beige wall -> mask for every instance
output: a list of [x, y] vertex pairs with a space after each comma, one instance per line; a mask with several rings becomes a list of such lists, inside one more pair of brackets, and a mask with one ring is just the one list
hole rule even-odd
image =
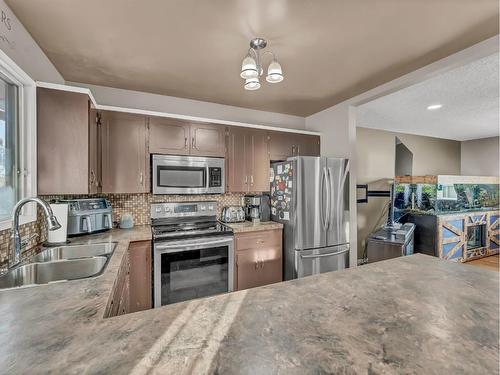
[[[399, 138], [413, 154], [413, 175], [460, 174], [460, 142], [435, 138], [370, 129], [357, 127], [356, 139], [357, 184], [369, 184], [369, 190], [388, 190], [390, 180], [394, 177], [395, 163], [395, 136]], [[362, 256], [366, 238], [372, 231], [384, 207], [388, 202], [389, 198], [370, 198], [368, 203], [358, 204], [357, 209], [358, 257]]]
[[499, 176], [499, 137], [493, 137], [489, 138], [486, 138], [461, 142], [461, 175], [484, 176]]

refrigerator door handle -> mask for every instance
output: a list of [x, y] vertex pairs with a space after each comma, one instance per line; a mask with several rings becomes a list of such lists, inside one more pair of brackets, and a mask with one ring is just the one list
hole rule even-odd
[[331, 208], [331, 192], [332, 194], [331, 187], [331, 179], [329, 170], [325, 167], [324, 170], [327, 200], [326, 205], [325, 223], [324, 228], [326, 231], [330, 225], [331, 213], [330, 214]]
[[[327, 225], [327, 218], [328, 212], [325, 208], [325, 203], [323, 200], [324, 197], [327, 184], [326, 168], [323, 168], [321, 178], [321, 219], [323, 228], [325, 231], [328, 226]], [[327, 198], [327, 203], [328, 201], [328, 196]]]
[[344, 253], [349, 252], [349, 248], [339, 251], [330, 253], [318, 254], [308, 255], [304, 255], [300, 254], [300, 257], [304, 259], [313, 258], [317, 258], [333, 256], [344, 254]]
[[327, 168], [328, 185], [330, 190], [328, 192], [329, 201], [328, 206], [328, 225], [327, 229], [330, 230], [333, 221], [332, 218], [332, 212], [333, 208], [332, 205], [334, 190], [333, 182], [332, 177], [332, 173], [331, 168]]

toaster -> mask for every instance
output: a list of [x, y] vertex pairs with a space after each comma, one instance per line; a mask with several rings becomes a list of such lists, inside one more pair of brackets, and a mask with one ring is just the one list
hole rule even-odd
[[227, 206], [222, 208], [221, 215], [221, 221], [227, 223], [231, 223], [244, 222], [245, 220], [245, 213], [243, 207], [239, 206]]

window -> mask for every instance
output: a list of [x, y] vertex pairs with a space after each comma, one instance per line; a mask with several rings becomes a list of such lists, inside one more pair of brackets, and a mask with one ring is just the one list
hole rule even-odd
[[0, 220], [4, 220], [10, 217], [14, 205], [17, 201], [19, 191], [18, 187], [17, 166], [19, 164], [17, 151], [19, 150], [18, 143], [18, 118], [17, 114], [18, 108], [18, 87], [7, 79], [6, 77], [0, 76]]
[[[4, 52], [0, 50], [0, 231], [10, 227], [12, 210], [18, 200], [28, 196], [36, 196], [36, 83], [9, 58]], [[36, 219], [36, 206], [28, 205], [24, 208], [20, 220], [22, 224]]]

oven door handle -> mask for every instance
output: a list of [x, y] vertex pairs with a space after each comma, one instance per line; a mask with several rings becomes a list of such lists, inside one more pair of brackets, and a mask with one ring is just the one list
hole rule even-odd
[[171, 242], [165, 242], [155, 243], [154, 246], [155, 251], [164, 252], [176, 252], [194, 250], [202, 248], [209, 247], [217, 245], [227, 245], [233, 243], [233, 237], [227, 237], [223, 239], [209, 240], [205, 239], [196, 241], [191, 240], [187, 240]]

